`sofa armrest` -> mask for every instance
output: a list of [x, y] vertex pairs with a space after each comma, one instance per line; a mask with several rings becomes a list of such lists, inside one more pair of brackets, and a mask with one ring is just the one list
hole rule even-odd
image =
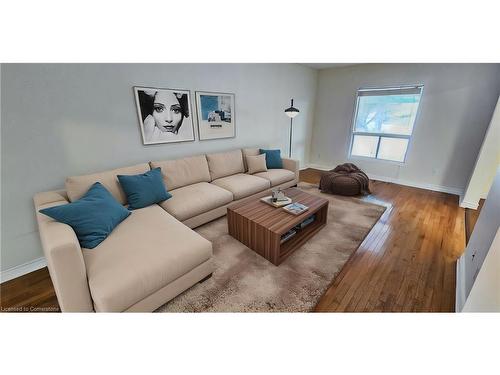
[[283, 168], [291, 171], [295, 173], [295, 178], [298, 183], [299, 179], [299, 161], [297, 160], [286, 158], [282, 158], [283, 164]]
[[39, 195], [35, 200], [36, 213], [40, 237], [52, 282], [54, 287], [61, 311], [66, 312], [89, 312], [94, 310], [87, 279], [86, 269], [81, 248], [75, 233], [70, 226], [56, 221], [38, 212], [42, 208], [53, 206], [64, 203], [64, 201], [55, 202], [39, 205], [40, 201]]

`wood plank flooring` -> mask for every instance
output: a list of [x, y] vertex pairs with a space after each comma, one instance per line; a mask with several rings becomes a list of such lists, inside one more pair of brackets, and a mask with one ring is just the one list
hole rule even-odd
[[47, 267], [38, 270], [1, 284], [0, 285], [0, 296], [1, 300], [0, 307], [0, 312], [56, 312], [60, 311], [53, 285]]
[[[455, 271], [456, 261], [465, 248], [465, 237], [464, 210], [458, 206], [458, 196], [376, 181], [371, 181], [372, 194], [362, 199], [387, 206], [387, 210], [365, 239], [358, 250], [354, 253], [319, 302], [316, 308], [318, 312], [341, 311], [400, 312], [405, 311], [446, 312], [454, 311], [455, 295]], [[1, 311], [60, 311], [47, 268], [39, 270], [0, 285]], [[300, 172], [300, 180], [317, 184], [322, 172], [317, 170], [309, 169]]]
[[469, 240], [474, 228], [485, 201], [485, 199], [481, 199], [479, 203], [478, 207], [476, 210], [467, 208], [466, 210], [465, 208], [465, 222], [466, 238], [466, 242], [468, 245]]
[[[386, 211], [335, 279], [316, 307], [316, 311], [381, 312], [453, 312], [455, 303], [455, 279], [456, 261], [465, 248], [464, 210], [458, 206], [458, 196], [377, 181], [371, 181], [372, 194], [362, 199], [387, 206]], [[301, 172], [301, 180], [313, 183], [319, 182], [322, 171], [308, 169]]]

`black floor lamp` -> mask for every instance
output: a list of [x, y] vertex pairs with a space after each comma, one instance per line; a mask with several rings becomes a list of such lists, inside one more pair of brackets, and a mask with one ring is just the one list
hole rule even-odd
[[285, 109], [285, 113], [290, 119], [290, 136], [289, 153], [289, 157], [291, 158], [292, 138], [292, 130], [293, 118], [297, 116], [299, 114], [299, 110], [293, 106], [293, 99], [291, 99], [291, 105], [289, 108]]

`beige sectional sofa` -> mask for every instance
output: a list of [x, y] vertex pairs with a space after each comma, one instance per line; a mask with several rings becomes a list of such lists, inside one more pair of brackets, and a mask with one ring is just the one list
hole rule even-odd
[[[176, 160], [155, 161], [84, 176], [68, 177], [65, 183], [66, 190], [39, 193], [35, 195], [34, 200], [41, 241], [58, 300], [62, 311], [152, 311], [213, 273], [212, 244], [191, 229], [225, 215], [227, 207], [234, 202], [267, 194], [273, 188], [287, 188], [298, 183], [298, 163], [290, 159], [283, 159], [283, 169], [272, 169], [252, 175], [248, 174], [245, 161], [247, 155], [258, 155], [259, 149], [254, 148], [211, 154], [194, 156]], [[38, 212], [42, 208], [65, 204], [78, 199], [97, 181], [101, 182], [121, 204], [126, 205], [126, 198], [116, 176], [139, 174], [160, 166], [166, 186], [172, 197], [162, 203], [135, 210], [103, 242], [93, 249], [81, 248], [74, 232], [70, 226], [58, 222]]]

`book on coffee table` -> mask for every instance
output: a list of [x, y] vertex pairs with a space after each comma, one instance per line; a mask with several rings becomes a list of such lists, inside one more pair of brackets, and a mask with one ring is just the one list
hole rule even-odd
[[286, 197], [286, 199], [277, 201], [275, 202], [272, 201], [272, 196], [267, 196], [259, 199], [261, 200], [261, 201], [275, 207], [282, 207], [288, 205], [292, 203], [292, 201], [290, 198]]
[[282, 244], [287, 241], [293, 237], [297, 234], [297, 231], [295, 229], [291, 229], [280, 237], [280, 244]]
[[303, 213], [309, 209], [309, 207], [299, 203], [292, 203], [282, 208], [286, 211], [290, 213], [295, 215], [299, 215]]

